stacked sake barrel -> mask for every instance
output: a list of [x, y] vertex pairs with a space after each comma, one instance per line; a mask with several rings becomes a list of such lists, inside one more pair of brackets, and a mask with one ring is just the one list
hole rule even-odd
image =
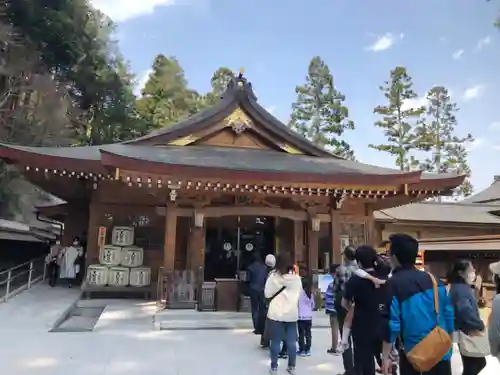
[[96, 265], [89, 265], [87, 275], [87, 282], [89, 285], [123, 287], [127, 286], [138, 287], [148, 286], [151, 282], [151, 268], [143, 266], [144, 254], [143, 249], [134, 245], [134, 227], [114, 227], [112, 233], [112, 244], [108, 244], [101, 247], [99, 257], [100, 264]]

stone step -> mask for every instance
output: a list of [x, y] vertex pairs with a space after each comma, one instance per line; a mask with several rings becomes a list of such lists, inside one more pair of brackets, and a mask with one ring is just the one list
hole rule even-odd
[[[155, 314], [154, 321], [154, 327], [158, 330], [230, 330], [234, 329], [249, 330], [253, 330], [253, 324], [249, 313], [229, 312], [209, 312], [183, 311], [165, 310]], [[315, 312], [313, 319], [313, 328], [330, 328], [329, 317], [323, 312]]]

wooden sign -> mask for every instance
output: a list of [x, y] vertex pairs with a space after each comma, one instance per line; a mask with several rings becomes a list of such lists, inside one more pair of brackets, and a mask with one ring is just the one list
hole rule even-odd
[[98, 242], [97, 240], [98, 248], [104, 247], [103, 246], [105, 245], [106, 239], [107, 228], [103, 226], [102, 226], [98, 228]]

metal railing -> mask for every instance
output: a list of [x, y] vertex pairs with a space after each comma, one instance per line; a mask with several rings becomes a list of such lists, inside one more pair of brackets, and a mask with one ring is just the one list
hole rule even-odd
[[46, 274], [45, 255], [31, 260], [0, 272], [0, 302], [5, 302], [10, 298], [23, 291], [24, 290], [29, 289], [36, 283], [45, 279]]

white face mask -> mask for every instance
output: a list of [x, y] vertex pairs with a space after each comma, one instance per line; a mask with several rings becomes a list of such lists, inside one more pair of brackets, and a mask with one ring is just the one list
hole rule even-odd
[[476, 273], [474, 271], [467, 273], [467, 280], [466, 280], [468, 284], [473, 284], [475, 280], [476, 276]]

